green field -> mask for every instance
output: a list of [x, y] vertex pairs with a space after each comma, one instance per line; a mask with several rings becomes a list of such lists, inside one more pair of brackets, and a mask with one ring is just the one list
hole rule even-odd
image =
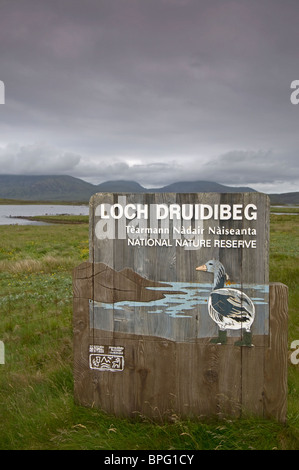
[[[85, 408], [74, 404], [73, 395], [72, 352], [72, 271], [75, 266], [88, 259], [88, 217], [79, 219], [55, 220], [56, 224], [41, 226], [0, 226], [0, 339], [5, 343], [5, 364], [0, 366], [0, 449], [77, 449], [130, 450], [198, 450], [220, 449], [224, 450], [253, 449], [299, 449], [299, 365], [289, 364], [288, 420], [286, 424], [250, 417], [238, 419], [202, 419], [186, 421], [174, 415], [171, 422], [154, 423], [140, 415], [136, 420], [118, 419], [93, 408]], [[299, 230], [299, 216], [271, 214], [270, 264], [270, 282], [281, 282], [289, 286], [289, 348], [293, 340], [299, 340], [299, 262], [298, 242]]]

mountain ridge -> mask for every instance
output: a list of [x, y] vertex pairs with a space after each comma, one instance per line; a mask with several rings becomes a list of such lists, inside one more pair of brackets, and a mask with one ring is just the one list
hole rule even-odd
[[[121, 180], [111, 180], [96, 185], [75, 177], [67, 175], [0, 175], [0, 199], [35, 201], [53, 201], [81, 203], [87, 203], [92, 195], [99, 192], [147, 193], [168, 192], [181, 193], [204, 192], [230, 193], [243, 192], [257, 192], [253, 188], [241, 186], [237, 187], [229, 186], [214, 182], [205, 180], [191, 181], [181, 181], [172, 183], [163, 187], [153, 188], [145, 188], [135, 181]], [[294, 193], [268, 194], [272, 204], [299, 204], [299, 192], [292, 192]]]

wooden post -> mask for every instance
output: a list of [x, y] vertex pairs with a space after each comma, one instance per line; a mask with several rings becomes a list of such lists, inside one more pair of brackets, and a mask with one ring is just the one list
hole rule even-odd
[[[269, 285], [268, 280], [268, 200], [265, 195], [247, 193], [234, 195], [214, 194], [135, 194], [131, 195], [97, 194], [90, 201], [90, 261], [78, 266], [74, 272], [74, 372], [76, 401], [87, 406], [96, 406], [112, 414], [131, 417], [139, 413], [158, 420], [174, 413], [181, 417], [204, 416], [240, 416], [245, 413], [285, 420], [286, 413], [287, 301], [286, 287], [280, 284]], [[219, 328], [209, 314], [211, 301], [217, 293], [216, 308], [224, 304], [223, 295], [227, 295], [228, 301], [221, 317], [231, 318], [229, 327]]]
[[265, 355], [265, 374], [264, 397], [265, 416], [273, 417], [282, 422], [286, 421], [287, 409], [287, 393], [288, 349], [288, 287], [281, 283], [274, 283], [270, 285], [270, 343]]

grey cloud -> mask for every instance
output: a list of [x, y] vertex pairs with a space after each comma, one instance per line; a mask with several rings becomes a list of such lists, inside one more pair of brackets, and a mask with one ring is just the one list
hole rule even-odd
[[281, 154], [270, 151], [254, 151], [234, 150], [221, 155], [217, 158], [206, 163], [202, 168], [202, 175], [208, 179], [217, 174], [217, 181], [230, 184], [233, 180], [237, 184], [261, 184], [274, 182], [278, 183], [287, 180], [291, 182], [298, 181], [299, 167], [299, 162], [296, 154], [286, 155], [284, 159], [288, 161], [288, 165], [283, 163], [284, 160]]
[[0, 164], [1, 168], [6, 168], [4, 173], [13, 174], [43, 174], [71, 172], [78, 164], [80, 160], [80, 156], [74, 154], [69, 152], [62, 152], [44, 143], [37, 143], [21, 146], [17, 144], [10, 144], [5, 147], [0, 147]]
[[[11, 159], [2, 152], [2, 172], [19, 170], [28, 173], [32, 171], [65, 172], [81, 177], [91, 178], [96, 170], [100, 178], [110, 179], [123, 176], [153, 186], [184, 179], [210, 179], [231, 184], [283, 181], [294, 182], [296, 160], [299, 108], [290, 104], [290, 82], [298, 78], [298, 28], [299, 12], [296, 1], [282, 2], [278, 0], [253, 1], [183, 0], [59, 0], [25, 0], [21, 2], [2, 2], [0, 6], [0, 27], [1, 79], [6, 85], [6, 104], [0, 108], [2, 146], [15, 141], [17, 146], [14, 167]], [[37, 146], [36, 141], [50, 143]]]

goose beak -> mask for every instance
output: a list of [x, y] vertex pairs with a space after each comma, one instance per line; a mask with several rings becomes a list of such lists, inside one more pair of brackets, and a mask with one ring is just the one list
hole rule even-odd
[[197, 271], [207, 271], [207, 267], [204, 263], [204, 265], [202, 265], [196, 268]]

